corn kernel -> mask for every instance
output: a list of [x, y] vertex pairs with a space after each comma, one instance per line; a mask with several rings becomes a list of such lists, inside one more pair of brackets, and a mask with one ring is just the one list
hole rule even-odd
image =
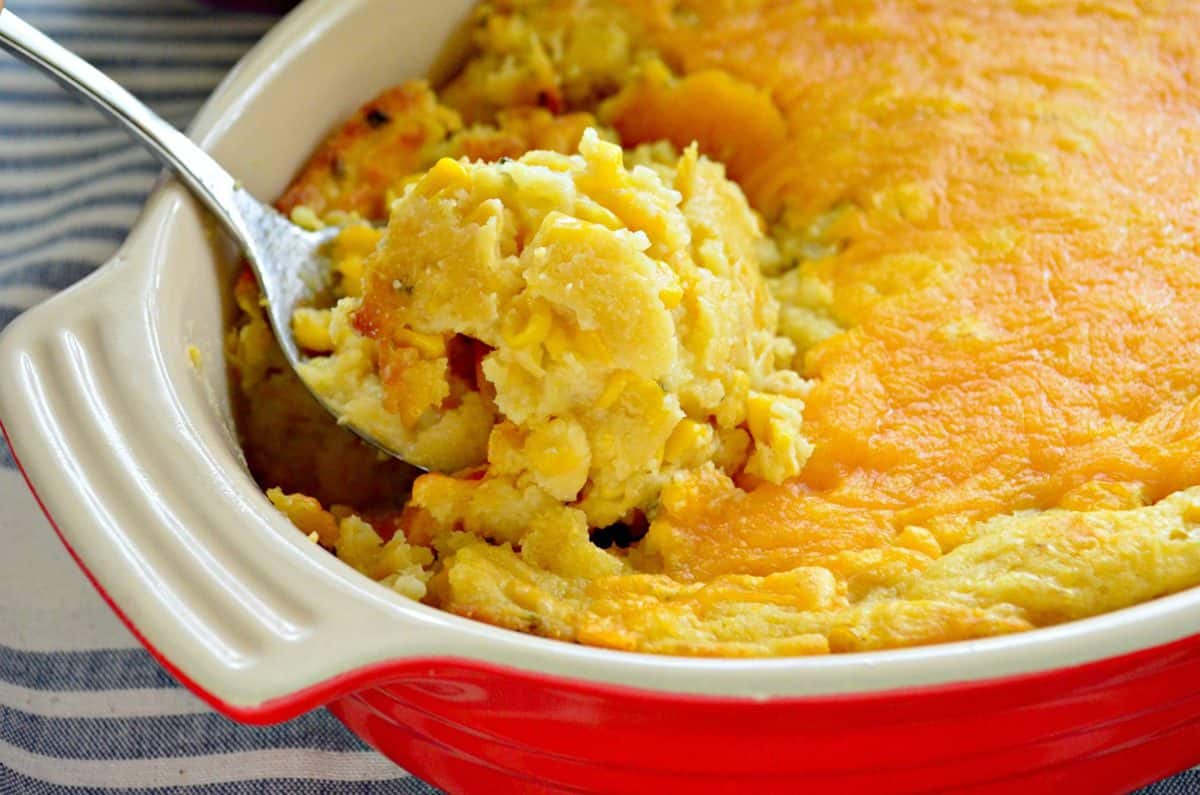
[[933, 209], [933, 199], [925, 185], [909, 183], [900, 186], [895, 190], [894, 201], [901, 217], [912, 222], [921, 223], [928, 219]]
[[399, 328], [392, 335], [398, 344], [407, 347], [415, 348], [426, 358], [434, 358], [446, 355], [446, 343], [443, 335], [421, 333], [408, 328]]
[[627, 371], [620, 371], [610, 375], [605, 386], [603, 391], [596, 401], [596, 407], [602, 410], [610, 408], [620, 397], [629, 381], [631, 376]]
[[506, 341], [514, 347], [530, 347], [542, 343], [550, 333], [553, 318], [548, 307], [539, 304], [532, 313], [528, 322], [523, 329], [515, 333], [505, 335]]
[[743, 469], [749, 456], [750, 440], [749, 434], [741, 428], [729, 428], [718, 430], [718, 446], [713, 459], [715, 464], [726, 473], [733, 473]]
[[398, 415], [405, 427], [414, 428], [428, 409], [440, 405], [450, 393], [447, 377], [446, 359], [434, 359], [415, 362], [394, 374], [387, 384], [391, 389], [384, 401], [384, 408]]
[[554, 358], [561, 360], [564, 356], [571, 348], [571, 341], [570, 336], [564, 327], [560, 325], [552, 325], [544, 341], [547, 352]]
[[559, 420], [537, 428], [528, 437], [525, 448], [526, 455], [535, 469], [541, 474], [552, 477], [576, 472], [581, 467], [586, 451], [586, 438], [576, 431], [575, 427]]
[[711, 444], [715, 433], [710, 425], [685, 418], [678, 423], [671, 433], [667, 440], [664, 453], [664, 458], [668, 463], [679, 464], [689, 463], [693, 459], [704, 453]]
[[631, 379], [626, 390], [632, 390], [638, 403], [659, 406], [665, 397], [664, 389], [654, 380], [646, 378]]
[[716, 416], [718, 426], [722, 428], [729, 428], [741, 425], [745, 422], [750, 381], [749, 376], [745, 371], [737, 370], [731, 376], [725, 384], [725, 397], [718, 409]]
[[505, 595], [521, 608], [536, 612], [544, 608], [547, 597], [545, 592], [533, 585], [518, 581], [511, 581], [504, 584]]
[[770, 436], [771, 428], [771, 418], [773, 403], [771, 396], [757, 391], [751, 391], [747, 403], [747, 422], [752, 436], [760, 443], [767, 442]]
[[302, 228], [312, 231], [318, 230], [323, 228], [324, 224], [314, 211], [310, 207], [303, 205], [298, 205], [290, 212], [290, 219], [293, 223]]
[[591, 459], [591, 452], [586, 433], [579, 423], [571, 420], [553, 419], [531, 431], [526, 440], [524, 451], [535, 482], [554, 498], [563, 501], [573, 501], [586, 483]]
[[483, 226], [494, 218], [502, 218], [504, 210], [504, 205], [499, 199], [491, 198], [480, 203], [466, 218], [467, 222]]
[[603, 627], [597, 624], [586, 624], [578, 629], [577, 642], [587, 645], [629, 651], [637, 650], [637, 636], [627, 631], [617, 628]]
[[333, 516], [322, 508], [321, 504], [314, 498], [301, 494], [286, 494], [277, 487], [267, 490], [267, 496], [276, 508], [286, 515], [289, 520], [302, 532], [310, 537], [315, 533], [320, 543], [330, 547], [338, 540], [338, 528]]
[[418, 183], [417, 189], [422, 196], [431, 197], [440, 192], [450, 188], [465, 187], [470, 184], [470, 176], [462, 164], [456, 160], [444, 157], [437, 162]]
[[826, 637], [818, 633], [806, 633], [772, 641], [770, 647], [773, 653], [782, 656], [806, 656], [822, 654], [828, 654], [830, 650], [829, 643]]
[[1044, 175], [1049, 172], [1053, 164], [1053, 157], [1045, 152], [1025, 150], [1013, 150], [1005, 153], [1004, 157], [1007, 164], [1017, 171], [1031, 174]]
[[488, 439], [487, 454], [490, 474], [518, 473], [523, 467], [523, 462], [521, 454], [526, 435], [514, 424], [510, 422], [500, 422], [493, 427]]
[[338, 235], [336, 245], [340, 257], [346, 257], [354, 255], [364, 257], [374, 251], [382, 236], [383, 232], [368, 225], [362, 224], [346, 226]]
[[577, 333], [574, 337], [574, 343], [576, 351], [589, 359], [605, 362], [612, 361], [609, 352], [599, 331], [585, 330]]
[[1055, 142], [1062, 150], [1070, 153], [1089, 152], [1094, 149], [1094, 145], [1091, 139], [1081, 134], [1071, 131], [1067, 131], [1058, 136]]
[[436, 473], [429, 473], [419, 477], [413, 482], [411, 504], [417, 507], [426, 509], [434, 521], [444, 524], [452, 524], [466, 509], [467, 505], [478, 488], [478, 482], [462, 480]]
[[361, 297], [363, 290], [364, 261], [362, 257], [357, 255], [351, 255], [338, 260], [336, 268], [341, 275], [341, 289], [347, 296], [356, 297]]
[[903, 529], [896, 538], [896, 545], [925, 554], [932, 558], [941, 557], [942, 552], [940, 544], [930, 531], [922, 527], [911, 525]]
[[333, 343], [330, 332], [331, 312], [327, 309], [300, 308], [295, 311], [292, 317], [292, 331], [297, 343], [301, 348], [318, 353], [327, 353], [333, 350]]
[[622, 225], [620, 218], [609, 209], [590, 199], [582, 198], [577, 200], [575, 211], [576, 215], [582, 220], [598, 224], [610, 229], [621, 229]]
[[674, 282], [659, 292], [659, 297], [663, 304], [668, 310], [676, 308], [681, 304], [683, 297], [683, 288], [678, 282]]

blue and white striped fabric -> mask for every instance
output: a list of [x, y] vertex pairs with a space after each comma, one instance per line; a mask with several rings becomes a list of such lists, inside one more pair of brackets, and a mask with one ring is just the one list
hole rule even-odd
[[[281, 725], [264, 728], [242, 727], [213, 713], [160, 668], [107, 609], [65, 553], [24, 486], [5, 445], [0, 443], [0, 559], [0, 793], [57, 794], [124, 792], [229, 795], [233, 793], [436, 793], [365, 747], [324, 710]], [[0, 329], [23, 310], [86, 275], [111, 254], [128, 230], [159, 170], [152, 160], [88, 108], [78, 105], [46, 78], [0, 54]], [[275, 20], [269, 15], [219, 12], [192, 0], [9, 0], [8, 6], [124, 83], [173, 123], [182, 127], [232, 64]], [[1147, 795], [1200, 794], [1200, 775], [1193, 770], [1144, 790]]]
[[[0, 442], [0, 553], [0, 793], [97, 793], [118, 791], [190, 793], [436, 793], [366, 747], [322, 709], [273, 728], [244, 727], [215, 714], [165, 673], [110, 613], [68, 557], [29, 495], [6, 447]], [[26, 308], [78, 280], [106, 260], [125, 236], [160, 170], [152, 159], [90, 109], [75, 102], [46, 77], [0, 53], [0, 329]], [[8, 7], [114, 76], [176, 125], [183, 126], [234, 62], [276, 19], [270, 15], [223, 12], [190, 0], [9, 0]]]

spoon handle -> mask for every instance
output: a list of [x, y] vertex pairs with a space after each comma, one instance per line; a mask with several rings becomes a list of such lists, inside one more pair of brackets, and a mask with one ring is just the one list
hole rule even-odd
[[70, 92], [86, 99], [124, 127], [138, 141], [174, 172], [214, 214], [240, 244], [247, 240], [246, 224], [240, 207], [251, 197], [236, 195], [242, 193], [233, 177], [202, 149], [109, 77], [23, 21], [10, 10], [4, 10], [4, 0], [0, 0], [0, 47], [47, 73]]

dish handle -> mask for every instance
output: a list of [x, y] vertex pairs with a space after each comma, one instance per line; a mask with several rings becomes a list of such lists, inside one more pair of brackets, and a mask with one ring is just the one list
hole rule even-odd
[[[18, 317], [0, 337], [0, 424], [30, 487], [68, 550], [125, 623], [168, 669], [221, 712], [248, 723], [283, 720], [442, 652], [446, 625], [466, 621], [406, 599], [356, 573], [303, 536], [273, 508], [248, 474], [216, 384], [224, 384], [219, 327], [205, 330], [212, 361], [196, 366], [183, 336], [173, 333], [191, 303], [219, 301], [211, 273], [186, 260], [186, 251], [207, 251], [210, 245], [194, 204], [172, 183], [152, 196], [143, 220], [115, 258], [86, 279]], [[195, 268], [194, 283], [163, 287], [161, 262], [177, 269]]]

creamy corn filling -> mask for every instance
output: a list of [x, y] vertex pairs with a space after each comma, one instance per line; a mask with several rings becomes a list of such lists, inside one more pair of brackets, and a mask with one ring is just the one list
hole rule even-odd
[[[603, 527], [652, 509], [663, 486], [675, 473], [713, 464], [725, 472], [779, 483], [799, 473], [811, 449], [799, 428], [806, 382], [788, 368], [795, 348], [775, 333], [778, 309], [759, 272], [761, 223], [719, 165], [690, 150], [666, 165], [625, 167], [622, 150], [588, 130], [575, 156], [540, 150], [499, 164], [441, 159], [394, 203], [387, 231], [365, 262], [359, 284], [331, 310], [301, 310], [293, 323], [298, 341], [310, 350], [330, 354], [312, 358], [299, 374], [339, 410], [339, 414], [416, 463], [448, 474], [425, 478], [413, 501], [444, 522], [518, 544], [529, 527], [551, 515], [586, 544], [588, 527]], [[500, 494], [528, 508], [498, 521], [474, 504]], [[353, 226], [342, 235], [350, 239], [368, 234]]]
[[976, 3], [509, 0], [482, 4], [473, 18], [474, 45], [460, 73], [437, 91], [413, 81], [374, 98], [319, 150], [279, 203], [300, 222], [346, 224], [332, 251], [338, 278], [328, 304], [297, 312], [292, 331], [313, 357], [302, 375], [354, 422], [436, 472], [421, 475], [375, 454], [321, 413], [280, 359], [249, 279], [236, 288], [242, 316], [229, 338], [249, 463], [274, 502], [302, 531], [362, 572], [415, 599], [510, 628], [611, 648], [707, 655], [803, 654], [883, 648], [1000, 634], [1095, 615], [1200, 583], [1200, 271], [1196, 247], [1200, 134], [1194, 125], [1200, 14], [1196, 4], [995, 0]]

